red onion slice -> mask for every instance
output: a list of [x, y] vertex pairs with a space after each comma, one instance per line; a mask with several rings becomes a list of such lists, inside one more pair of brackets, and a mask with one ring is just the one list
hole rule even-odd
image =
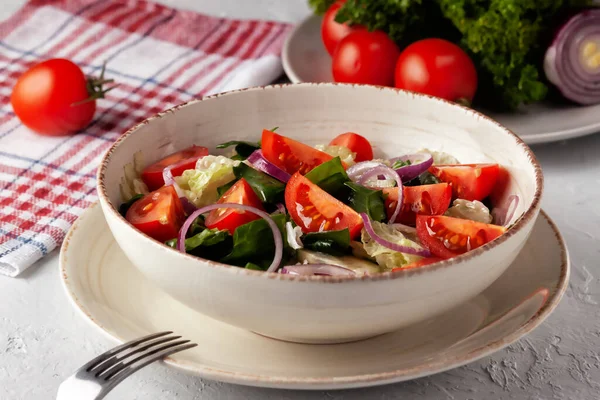
[[395, 162], [401, 161], [405, 162], [409, 161], [410, 165], [403, 166], [395, 170], [400, 176], [403, 182], [407, 182], [417, 177], [430, 168], [433, 164], [433, 156], [428, 153], [418, 153], [414, 154], [411, 154], [395, 158], [389, 160], [393, 167]]
[[356, 272], [350, 269], [336, 265], [330, 264], [303, 264], [299, 265], [292, 265], [284, 266], [281, 270], [281, 274], [286, 274], [302, 276], [355, 276]]
[[515, 213], [519, 203], [519, 196], [515, 195], [510, 195], [507, 199], [506, 207], [496, 207], [492, 210], [492, 214], [494, 223], [498, 225], [505, 226], [511, 221]]
[[375, 232], [371, 221], [366, 213], [360, 213], [360, 215], [363, 220], [365, 229], [369, 235], [374, 241], [380, 245], [385, 247], [393, 251], [425, 257], [430, 257], [431, 253], [426, 249], [418, 249], [406, 246], [402, 246], [384, 239], [378, 235]]
[[263, 155], [262, 150], [258, 149], [253, 152], [248, 158], [247, 161], [251, 164], [257, 169], [277, 179], [282, 182], [287, 183], [292, 176], [267, 160]]
[[227, 203], [221, 204], [214, 204], [203, 207], [196, 210], [188, 217], [179, 231], [178, 240], [178, 251], [185, 253], [185, 241], [187, 232], [195, 219], [199, 216], [207, 212], [217, 209], [232, 208], [254, 213], [264, 219], [272, 230], [274, 239], [275, 249], [275, 255], [273, 260], [266, 272], [273, 272], [278, 268], [283, 256], [283, 241], [281, 233], [272, 218], [265, 212], [253, 207], [241, 204]]
[[583, 105], [588, 105], [600, 103], [600, 9], [587, 9], [571, 17], [560, 29], [556, 35], [552, 44], [546, 51], [544, 62], [544, 69], [546, 76], [560, 91], [566, 98]]
[[397, 187], [399, 192], [396, 207], [388, 222], [389, 223], [393, 223], [401, 211], [403, 200], [403, 187], [402, 180], [398, 173], [383, 163], [371, 161], [367, 161], [363, 162], [360, 162], [351, 167], [346, 171], [350, 179], [360, 185], [373, 189], [380, 189], [382, 188], [370, 183], [374, 178], [376, 183], [382, 176], [386, 179], [395, 181]]

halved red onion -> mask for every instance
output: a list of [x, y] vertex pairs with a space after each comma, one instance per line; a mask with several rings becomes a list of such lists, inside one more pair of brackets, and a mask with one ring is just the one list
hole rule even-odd
[[600, 103], [600, 9], [586, 9], [569, 18], [556, 34], [552, 44], [546, 51], [544, 62], [544, 69], [547, 79], [554, 84], [566, 98], [583, 105], [588, 105]]
[[366, 213], [360, 213], [360, 215], [363, 220], [365, 229], [369, 235], [376, 243], [389, 249], [394, 251], [408, 254], [417, 255], [423, 257], [430, 257], [431, 253], [426, 248], [419, 249], [411, 247], [398, 245], [398, 244], [388, 241], [375, 233], [372, 223], [370, 219]]
[[246, 160], [251, 164], [257, 169], [285, 183], [291, 178], [291, 175], [284, 171], [267, 160], [264, 156], [261, 149], [257, 149]]
[[398, 201], [394, 211], [388, 222], [389, 223], [393, 223], [401, 211], [403, 200], [403, 187], [402, 180], [398, 173], [388, 166], [382, 163], [373, 161], [363, 161], [365, 162], [360, 162], [349, 168], [346, 172], [351, 180], [365, 187], [373, 189], [381, 189], [381, 187], [374, 184], [382, 177], [386, 180], [394, 180], [398, 189]]
[[224, 203], [222, 204], [214, 204], [203, 207], [196, 210], [188, 217], [179, 231], [178, 240], [178, 250], [185, 253], [185, 241], [187, 233], [194, 220], [199, 216], [210, 211], [217, 209], [230, 208], [237, 209], [253, 213], [264, 219], [272, 230], [274, 239], [275, 249], [275, 255], [273, 260], [266, 272], [273, 272], [278, 268], [283, 256], [283, 241], [281, 233], [272, 218], [265, 212], [254, 207], [240, 204], [228, 203]]
[[416, 153], [394, 158], [389, 160], [393, 167], [393, 164], [399, 161], [410, 162], [410, 165], [406, 165], [396, 169], [395, 170], [404, 182], [407, 182], [417, 177], [430, 168], [433, 164], [433, 158], [431, 154], [427, 153]]
[[511, 221], [515, 213], [519, 203], [519, 196], [515, 195], [510, 195], [507, 199], [506, 207], [496, 207], [492, 210], [492, 214], [494, 223], [498, 225], [505, 226]]
[[301, 264], [297, 265], [291, 265], [285, 266], [281, 269], [281, 273], [284, 274], [307, 276], [355, 276], [356, 272], [350, 269], [336, 265], [330, 264]]

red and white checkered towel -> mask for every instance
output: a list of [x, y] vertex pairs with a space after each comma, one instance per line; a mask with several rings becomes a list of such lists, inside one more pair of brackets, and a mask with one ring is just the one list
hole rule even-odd
[[[167, 108], [197, 97], [233, 89], [270, 83], [282, 73], [279, 54], [290, 25], [264, 21], [222, 19], [174, 9], [141, 0], [32, 0], [14, 16], [0, 25], [0, 272], [13, 277], [58, 246], [77, 217], [96, 200], [95, 187], [95, 173], [101, 156], [118, 136], [137, 122]], [[106, 77], [114, 79], [119, 85], [104, 100], [100, 100], [94, 121], [84, 132], [68, 137], [48, 137], [35, 134], [23, 126], [12, 111], [9, 98], [17, 78], [28, 68], [46, 58], [68, 58], [80, 66], [86, 75], [98, 75], [105, 61], [107, 65]]]

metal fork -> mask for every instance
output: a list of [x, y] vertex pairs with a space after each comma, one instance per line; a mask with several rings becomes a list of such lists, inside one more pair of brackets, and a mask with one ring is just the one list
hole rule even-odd
[[114, 348], [100, 355], [84, 365], [59, 386], [57, 400], [97, 400], [102, 399], [115, 387], [122, 381], [140, 369], [153, 362], [175, 353], [198, 346], [188, 340], [178, 340], [182, 336], [167, 336], [173, 333], [169, 331], [154, 334], [139, 338]]

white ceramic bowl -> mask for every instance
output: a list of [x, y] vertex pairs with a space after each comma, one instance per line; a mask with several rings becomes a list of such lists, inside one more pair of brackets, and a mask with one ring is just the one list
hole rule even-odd
[[[199, 312], [232, 325], [271, 337], [290, 341], [316, 343], [351, 341], [388, 332], [442, 313], [480, 293], [502, 274], [515, 258], [527, 239], [539, 212], [543, 181], [542, 172], [532, 152], [517, 136], [490, 119], [471, 110], [435, 98], [387, 88], [353, 85], [319, 84], [297, 84], [242, 90], [213, 96], [179, 106], [146, 120], [123, 135], [106, 154], [98, 173], [98, 189], [101, 205], [110, 229], [126, 255], [143, 274], [171, 296]], [[424, 147], [450, 153], [464, 163], [493, 161], [504, 165], [510, 172], [509, 192], [519, 196], [520, 200], [516, 215], [522, 217], [507, 233], [489, 244], [456, 258], [416, 269], [357, 278], [321, 277], [302, 277], [247, 270], [182, 254], [146, 236], [135, 229], [116, 211], [121, 201], [118, 184], [123, 174], [123, 166], [131, 161], [134, 153], [141, 150], [147, 162], [152, 162], [171, 152], [196, 144], [214, 149], [216, 144], [235, 139], [258, 140], [262, 129], [279, 125], [279, 132], [310, 144], [327, 142], [340, 132], [355, 131], [369, 138], [379, 156], [395, 156]]]

